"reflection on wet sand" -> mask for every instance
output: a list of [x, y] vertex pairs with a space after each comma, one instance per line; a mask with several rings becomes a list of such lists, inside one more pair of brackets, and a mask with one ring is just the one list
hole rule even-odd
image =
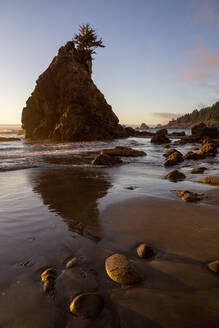
[[55, 212], [62, 217], [67, 224], [70, 231], [75, 232], [96, 241], [101, 240], [101, 230], [98, 219], [99, 214], [98, 209], [98, 199], [106, 195], [107, 191], [111, 184], [105, 180], [103, 174], [95, 170], [81, 169], [77, 168], [71, 169], [64, 169], [50, 170], [44, 170], [39, 172], [39, 174], [35, 175], [33, 180], [34, 186], [33, 191], [39, 193], [42, 198], [45, 205], [47, 205], [50, 211]]

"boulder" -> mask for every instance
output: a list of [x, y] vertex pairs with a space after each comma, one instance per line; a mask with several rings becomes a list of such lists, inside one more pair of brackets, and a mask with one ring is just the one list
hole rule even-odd
[[182, 153], [177, 150], [173, 148], [169, 149], [165, 154], [162, 155], [167, 158], [168, 157], [172, 154], [176, 152], [178, 153], [182, 156], [184, 155], [181, 154]]
[[185, 136], [185, 132], [183, 130], [182, 132], [178, 131], [177, 132], [173, 132], [168, 135], [171, 137], [181, 137]]
[[175, 152], [173, 153], [167, 157], [166, 162], [165, 160], [164, 166], [171, 166], [176, 165], [182, 162], [183, 162], [183, 157], [181, 153], [179, 152]]
[[197, 153], [190, 151], [182, 157], [186, 160], [199, 160], [204, 158], [205, 156], [202, 154], [195, 152]]
[[215, 273], [219, 273], [219, 260], [215, 260], [215, 261], [208, 263], [208, 265], [207, 265], [209, 269], [210, 270], [214, 272]]
[[144, 156], [147, 154], [143, 151], [141, 151], [135, 150], [131, 148], [123, 146], [118, 146], [112, 149], [104, 149], [99, 153], [102, 154], [106, 154], [112, 156], [118, 156], [133, 157]]
[[55, 285], [55, 281], [57, 274], [56, 269], [54, 268], [47, 268], [41, 275], [41, 279], [43, 283], [43, 290], [45, 293], [49, 293], [50, 292], [54, 289]]
[[191, 192], [186, 190], [187, 191], [179, 190], [172, 190], [173, 194], [174, 193], [183, 200], [187, 202], [196, 202], [202, 199], [203, 198], [203, 194], [199, 194]]
[[163, 135], [161, 136], [166, 136], [168, 133], [167, 129], [161, 129], [157, 131], [156, 130], [156, 134]]
[[202, 183], [204, 183], [212, 185], [219, 186], [219, 176], [214, 176], [216, 177], [205, 177], [202, 179]]
[[151, 143], [159, 144], [163, 144], [170, 143], [170, 139], [165, 135], [161, 134], [155, 134], [151, 139]]
[[77, 50], [74, 46], [74, 43], [70, 41], [65, 46], [60, 48], [58, 55], [53, 59], [46, 71], [39, 76], [34, 90], [27, 101], [22, 113], [22, 128], [25, 129], [26, 137], [32, 139], [50, 139], [58, 141], [84, 141], [110, 139], [128, 136], [127, 131], [119, 124], [119, 120], [112, 110], [111, 106], [107, 103], [103, 95], [97, 88], [91, 78], [91, 70], [87, 59], [83, 60], [82, 52]]
[[79, 317], [86, 319], [95, 319], [102, 310], [104, 306], [104, 301], [101, 295], [94, 293], [83, 293], [74, 298], [70, 305], [70, 312]]
[[203, 122], [192, 127], [191, 131], [192, 135], [198, 136], [203, 138], [207, 136], [213, 138], [218, 138], [219, 133], [218, 132], [218, 128], [216, 127], [207, 127]]
[[181, 172], [177, 170], [174, 170], [170, 172], [165, 176], [165, 179], [169, 179], [171, 181], [175, 182], [184, 180], [186, 176]]
[[111, 156], [107, 154], [98, 154], [100, 155], [96, 155], [98, 156], [92, 160], [91, 164], [94, 165], [106, 165], [110, 166], [112, 165], [121, 164], [122, 162], [122, 161], [119, 157], [113, 156]]
[[105, 262], [105, 268], [108, 275], [113, 281], [122, 285], [128, 285], [136, 283], [140, 281], [141, 280], [141, 276], [139, 274], [125, 256], [121, 254], [114, 254], [106, 259]]
[[217, 152], [217, 148], [216, 144], [212, 143], [205, 139], [203, 142], [203, 146], [197, 151], [197, 154], [203, 156], [203, 157], [212, 156], [216, 156]]
[[145, 243], [141, 243], [137, 248], [137, 253], [139, 257], [144, 258], [148, 258], [154, 255], [154, 251], [153, 251], [152, 247]]
[[76, 264], [78, 260], [77, 257], [73, 257], [73, 258], [69, 260], [66, 264], [66, 269], [69, 269], [73, 267], [74, 265], [75, 267], [75, 263]]
[[171, 144], [169, 143], [162, 146], [164, 149], [167, 149], [171, 147]]
[[197, 168], [193, 168], [191, 172], [191, 174], [200, 174], [204, 172], [204, 171], [208, 169], [205, 167], [199, 167]]

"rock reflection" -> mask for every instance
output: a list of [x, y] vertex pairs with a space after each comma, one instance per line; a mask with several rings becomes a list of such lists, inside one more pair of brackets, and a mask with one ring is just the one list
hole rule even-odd
[[75, 232], [96, 241], [101, 240], [101, 230], [99, 222], [98, 199], [106, 195], [108, 188], [112, 185], [107, 181], [106, 181], [102, 173], [94, 169], [68, 168], [59, 168], [61, 169], [42, 170], [34, 176], [33, 181], [34, 184], [33, 191], [39, 193], [43, 200], [44, 204], [48, 206], [49, 210], [55, 212], [60, 215], [67, 224], [70, 231]]

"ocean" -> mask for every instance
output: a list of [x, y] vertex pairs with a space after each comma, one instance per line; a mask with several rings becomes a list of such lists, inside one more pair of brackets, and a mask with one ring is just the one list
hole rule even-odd
[[[103, 264], [106, 256], [119, 250], [127, 253], [132, 257], [132, 248], [126, 249], [128, 240], [133, 248], [133, 241], [144, 237], [132, 236], [132, 230], [139, 227], [135, 223], [137, 208], [132, 213], [131, 223], [126, 227], [126, 215], [117, 213], [117, 218], [109, 209], [105, 217], [105, 211], [113, 205], [124, 201], [148, 197], [153, 199], [152, 205], [155, 212], [159, 210], [160, 204], [165, 199], [180, 205], [180, 201], [170, 190], [181, 189], [205, 193], [216, 188], [201, 183], [202, 175], [192, 175], [190, 172], [192, 168], [205, 165], [207, 169], [205, 176], [219, 175], [219, 157], [209, 158], [202, 161], [185, 161], [177, 166], [187, 177], [184, 181], [173, 183], [163, 178], [172, 168], [163, 167], [165, 150], [161, 145], [152, 145], [149, 138], [130, 138], [111, 141], [57, 143], [46, 141], [30, 141], [19, 135], [20, 141], [0, 142], [0, 261], [1, 265], [0, 282], [0, 327], [74, 327], [63, 324], [69, 316], [66, 306], [66, 300], [72, 297], [71, 289], [77, 292], [100, 288], [107, 289], [110, 285], [103, 275]], [[114, 147], [120, 145], [147, 152], [147, 156], [132, 158], [123, 158], [123, 164], [113, 167], [96, 167], [91, 165], [91, 161], [101, 149]], [[44, 298], [40, 278], [41, 271], [50, 266], [56, 266], [59, 276], [56, 287], [57, 292], [52, 299]], [[0, 136], [16, 137], [20, 126], [8, 125], [0, 125]], [[73, 256], [77, 256], [80, 264], [76, 272], [71, 274], [64, 269], [66, 261]], [[176, 146], [184, 154], [196, 145], [187, 144], [183, 146]], [[119, 233], [119, 229], [129, 229], [129, 239], [126, 239], [126, 234]], [[166, 217], [165, 210], [161, 209], [156, 219]], [[146, 220], [153, 216], [153, 208], [149, 216]], [[127, 205], [121, 205], [124, 212]], [[200, 210], [201, 205], [197, 204], [196, 208]], [[169, 207], [165, 205], [167, 212]]]

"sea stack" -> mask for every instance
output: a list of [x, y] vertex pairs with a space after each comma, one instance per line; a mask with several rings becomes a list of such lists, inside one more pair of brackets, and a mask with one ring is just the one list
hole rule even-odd
[[112, 139], [126, 134], [125, 129], [119, 124], [119, 120], [112, 110], [111, 106], [107, 103], [103, 95], [95, 85], [91, 78], [92, 66], [92, 59], [86, 58], [83, 53], [76, 48], [73, 41], [69, 41], [66, 45], [60, 48], [58, 54], [53, 60], [45, 72], [40, 75], [36, 82], [35, 88], [28, 100], [22, 114], [22, 126], [25, 131], [26, 137], [34, 140], [45, 139], [49, 139], [59, 141], [82, 141]]

